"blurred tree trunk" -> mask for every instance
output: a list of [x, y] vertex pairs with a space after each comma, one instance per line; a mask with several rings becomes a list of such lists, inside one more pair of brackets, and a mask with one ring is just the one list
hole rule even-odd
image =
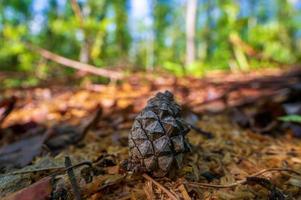
[[81, 30], [84, 38], [81, 46], [80, 55], [80, 62], [87, 63], [91, 62], [90, 61], [91, 43], [89, 36], [89, 32], [88, 34], [86, 29], [85, 31], [84, 25], [84, 21], [83, 19], [88, 17], [90, 13], [90, 9], [88, 3], [86, 3], [83, 8], [82, 17], [82, 21]]
[[197, 6], [197, 0], [187, 0], [186, 15], [186, 65], [188, 65], [194, 62], [196, 58], [196, 49], [195, 38], [196, 26]]
[[155, 60], [155, 64], [158, 64], [162, 62], [162, 53], [165, 49], [164, 41], [165, 37], [165, 32], [168, 25], [169, 25], [166, 20], [167, 16], [170, 11], [169, 7], [167, 3], [163, 2], [163, 0], [153, 0], [152, 3], [152, 13], [154, 20], [153, 28], [154, 32], [155, 41], [154, 48]]
[[282, 28], [281, 27], [281, 32], [280, 39], [290, 50], [294, 52], [297, 48], [296, 47], [296, 43], [294, 42], [294, 38], [296, 34], [297, 31], [295, 26], [292, 25], [292, 23], [287, 23], [288, 18], [289, 19], [291, 19], [295, 16], [296, 16], [295, 10], [294, 10], [292, 1], [284, 0], [278, 0], [277, 2], [278, 8], [276, 13], [277, 15], [276, 16]]
[[118, 50], [117, 48], [117, 52], [122, 58], [126, 57], [129, 49], [130, 40], [130, 36], [128, 30], [127, 23], [128, 19], [127, 12], [127, 7], [128, 1], [126, 0], [121, 0], [117, 1], [112, 1], [115, 14], [116, 31], [115, 32], [115, 40], [117, 44]]
[[212, 47], [214, 44], [213, 45], [212, 31], [215, 27], [215, 22], [212, 15], [212, 12], [215, 6], [216, 6], [212, 0], [206, 0], [205, 2], [204, 0], [205, 8], [206, 20], [205, 24], [203, 41], [205, 44], [205, 53], [204, 58], [207, 59], [212, 55]]
[[76, 0], [71, 0], [71, 3], [72, 9], [78, 21], [80, 26], [80, 30], [83, 36], [83, 40], [81, 46], [79, 58], [80, 62], [84, 63], [88, 63], [90, 59], [90, 45], [88, 39], [87, 34], [84, 27], [84, 15], [87, 16], [89, 11], [88, 11], [89, 9], [87, 8], [88, 4], [86, 2], [84, 9], [85, 13], [82, 13], [82, 12], [79, 5]]
[[84, 63], [88, 63], [90, 59], [88, 58], [90, 58], [89, 53], [90, 46], [87, 41], [85, 37], [84, 39], [80, 50], [80, 54], [79, 58], [80, 62]]

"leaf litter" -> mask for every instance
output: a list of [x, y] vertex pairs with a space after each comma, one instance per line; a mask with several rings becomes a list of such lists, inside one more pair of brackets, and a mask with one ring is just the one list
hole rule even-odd
[[[275, 70], [245, 75], [225, 75], [217, 74], [213, 77], [204, 79], [145, 76], [137, 73], [120, 84], [104, 86], [91, 85], [83, 88], [39, 88], [20, 91], [8, 90], [3, 92], [3, 98], [14, 95], [16, 99], [13, 108], [4, 108], [5, 117], [1, 124], [0, 157], [1, 164], [0, 175], [0, 196], [7, 199], [37, 199], [36, 195], [41, 193], [39, 199], [75, 199], [75, 193], [78, 199], [222, 199], [297, 199], [301, 197], [301, 142], [291, 125], [296, 122], [283, 122], [278, 118], [292, 113], [298, 115], [301, 109], [293, 109], [301, 104], [298, 86], [300, 82], [300, 70], [296, 69], [288, 72]], [[186, 157], [182, 167], [174, 178], [153, 178], [146, 174], [142, 175], [130, 173], [125, 170], [123, 161], [128, 158], [128, 134], [136, 115], [146, 105], [146, 101], [157, 92], [169, 89], [183, 108], [184, 117], [191, 125], [213, 135], [209, 138], [194, 129], [187, 136], [192, 145], [192, 151]], [[67, 156], [71, 160], [65, 166]], [[3, 107], [10, 106], [3, 102]], [[265, 169], [265, 173], [257, 174]], [[80, 191], [74, 192], [75, 187]]]

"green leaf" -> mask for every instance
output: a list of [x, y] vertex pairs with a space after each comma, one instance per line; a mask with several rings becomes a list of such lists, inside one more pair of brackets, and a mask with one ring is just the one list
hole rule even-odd
[[288, 116], [279, 117], [278, 119], [285, 122], [290, 122], [301, 123], [301, 115], [286, 115]]
[[161, 66], [164, 68], [164, 69], [172, 73], [177, 76], [183, 76], [184, 74], [184, 70], [182, 65], [172, 62], [168, 61], [166, 62]]

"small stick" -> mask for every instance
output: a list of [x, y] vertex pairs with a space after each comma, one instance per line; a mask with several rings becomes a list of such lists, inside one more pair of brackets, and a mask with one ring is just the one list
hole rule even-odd
[[[81, 199], [81, 194], [79, 186], [78, 186], [76, 178], [74, 173], [73, 168], [69, 168], [71, 169], [67, 169], [67, 173], [71, 184], [74, 195], [76, 200], [81, 200], [82, 198]], [[69, 156], [66, 156], [65, 159], [65, 164], [66, 168], [68, 168], [72, 166], [71, 160]]]
[[147, 198], [147, 200], [153, 200], [154, 198], [152, 183], [151, 181], [147, 181], [145, 186], [143, 188]]
[[192, 124], [186, 122], [190, 128], [194, 130], [198, 133], [206, 137], [206, 138], [210, 139], [214, 138], [213, 134], [210, 132], [205, 131], [202, 129]]
[[284, 171], [296, 174], [300, 176], [301, 176], [301, 173], [296, 171], [292, 169], [286, 168], [267, 168], [269, 169], [264, 169], [258, 172], [251, 175], [252, 176], [258, 176], [265, 173], [275, 171]]
[[184, 185], [182, 183], [178, 188], [182, 194], [183, 198], [186, 200], [191, 200], [191, 198], [188, 193]]
[[18, 171], [13, 172], [1, 175], [0, 174], [0, 178], [2, 176], [15, 175], [22, 174], [33, 173], [47, 171], [53, 171], [57, 170], [60, 171], [58, 170], [66, 171], [70, 169], [74, 169], [81, 166], [86, 165], [90, 166], [90, 167], [92, 166], [92, 162], [90, 161], [84, 161], [74, 165], [67, 168], [64, 166], [52, 167], [46, 168], [34, 169], [30, 170]]
[[241, 180], [231, 184], [224, 185], [212, 184], [205, 183], [201, 183], [191, 182], [187, 184], [190, 186], [194, 186], [206, 188], [230, 188], [235, 187], [241, 184], [243, 184], [247, 181], [245, 179], [243, 180]]
[[204, 136], [209, 139], [212, 139], [214, 137], [212, 133], [210, 132], [205, 131], [202, 129], [182, 119], [176, 119], [183, 123], [187, 125], [189, 128], [194, 130], [198, 133]]
[[146, 179], [152, 182], [158, 187], [166, 193], [169, 197], [170, 198], [174, 200], [177, 200], [180, 199], [173, 194], [165, 187], [158, 182], [156, 181], [152, 178], [146, 174], [141, 175]]

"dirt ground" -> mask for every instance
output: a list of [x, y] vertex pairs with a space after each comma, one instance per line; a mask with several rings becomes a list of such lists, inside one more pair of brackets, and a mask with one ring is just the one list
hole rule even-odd
[[[50, 197], [55, 199], [179, 199], [301, 199], [301, 138], [286, 124], [276, 118], [283, 115], [283, 105], [288, 102], [292, 94], [283, 92], [300, 82], [299, 75], [286, 77], [283, 71], [272, 70], [259, 73], [232, 75], [216, 74], [214, 77], [200, 80], [192, 78], [154, 77], [149, 78], [142, 75], [137, 75], [120, 84], [112, 83], [106, 86], [89, 84], [78, 88], [62, 86], [55, 86], [47, 88], [4, 90], [1, 99], [9, 99], [11, 95], [15, 97], [13, 109], [1, 124], [0, 141], [0, 199], [14, 199], [23, 200], [25, 195], [34, 200], [37, 194], [41, 200]], [[179, 169], [174, 177], [152, 178], [146, 174], [134, 174], [124, 169], [124, 164], [128, 156], [128, 134], [136, 115], [146, 104], [147, 100], [157, 92], [166, 90], [173, 92], [182, 109], [184, 119], [212, 135], [204, 135], [201, 131], [192, 130], [188, 135], [193, 150], [186, 155], [183, 167]], [[84, 164], [77, 167], [70, 167], [78, 163]], [[10, 103], [3, 103], [3, 109]], [[75, 184], [71, 177], [76, 179]]]

